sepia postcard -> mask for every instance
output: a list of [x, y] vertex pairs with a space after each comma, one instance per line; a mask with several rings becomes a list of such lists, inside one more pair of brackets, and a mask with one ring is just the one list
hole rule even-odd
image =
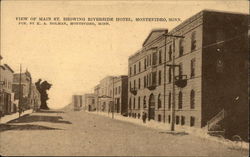
[[245, 157], [249, 156], [249, 53], [250, 29], [249, 0], [231, 0], [227, 1], [211, 0], [154, 0], [105, 0], [1, 0], [0, 5], [0, 133], [0, 156], [166, 156]]

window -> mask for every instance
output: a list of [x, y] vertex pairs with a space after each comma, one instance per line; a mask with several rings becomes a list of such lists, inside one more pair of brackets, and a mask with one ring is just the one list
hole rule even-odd
[[179, 65], [179, 75], [180, 77], [183, 73], [183, 66], [181, 62]]
[[195, 117], [191, 116], [190, 119], [190, 125], [191, 127], [195, 125]]
[[159, 71], [158, 74], [158, 84], [161, 85], [161, 71]]
[[138, 97], [138, 109], [140, 109], [140, 97]]
[[134, 96], [133, 107], [133, 109], [135, 109], [135, 105], [136, 101]]
[[183, 56], [184, 51], [184, 47], [183, 44], [184, 43], [183, 39], [180, 39], [179, 42], [179, 57]]
[[190, 108], [193, 109], [195, 108], [195, 91], [193, 90], [191, 90], [190, 95]]
[[161, 115], [159, 113], [158, 117], [158, 121], [161, 122]]
[[134, 80], [134, 89], [136, 89], [136, 80]]
[[130, 67], [130, 73], [129, 73], [131, 77], [132, 73], [132, 67]]
[[171, 121], [171, 117], [172, 116], [168, 115], [168, 123], [172, 122]]
[[149, 55], [149, 66], [151, 66], [151, 55]]
[[146, 102], [146, 96], [144, 96], [143, 103], [143, 108], [146, 108], [147, 107]]
[[158, 109], [162, 107], [161, 100], [161, 95], [159, 93], [158, 98]]
[[183, 99], [182, 96], [183, 98], [182, 93], [180, 90], [178, 97], [178, 109], [182, 109], [182, 105], [183, 101], [181, 100]]
[[171, 71], [171, 67], [169, 67], [169, 74], [168, 77], [169, 75], [168, 81], [169, 79], [169, 83], [171, 83], [172, 77]]
[[191, 51], [192, 51], [196, 49], [196, 32], [193, 32], [191, 36]]
[[191, 62], [191, 74], [190, 75], [192, 79], [195, 75], [195, 59], [192, 59]]
[[129, 87], [131, 91], [132, 86], [130, 81], [129, 83]]
[[136, 64], [134, 64], [134, 76], [136, 73]]
[[170, 91], [168, 98], [168, 109], [171, 109], [171, 93]]
[[144, 69], [145, 71], [147, 66], [146, 65], [147, 60], [146, 62], [146, 58], [144, 58]]
[[166, 61], [166, 50], [164, 53], [164, 61]]
[[185, 125], [185, 117], [183, 116], [181, 116], [181, 125]]
[[159, 64], [163, 63], [162, 62], [162, 50], [160, 50], [159, 53]]
[[138, 89], [140, 89], [140, 86], [141, 82], [139, 77], [138, 82]]
[[130, 96], [129, 103], [129, 109], [131, 109], [131, 98]]
[[139, 60], [139, 72], [141, 72], [141, 62]]
[[121, 92], [121, 86], [119, 86], [119, 95]]
[[157, 52], [153, 53], [153, 58], [152, 65], [156, 65], [157, 63], [157, 53], [155, 53]]
[[156, 80], [157, 82], [156, 78], [156, 74], [158, 73], [154, 72], [152, 74], [152, 85], [156, 85]]
[[146, 88], [146, 76], [144, 76], [144, 88]]
[[173, 60], [172, 59], [172, 47], [173, 46], [169, 45], [169, 53], [168, 51], [169, 57], [169, 61]]
[[179, 116], [176, 116], [176, 123], [178, 126], [179, 122]]

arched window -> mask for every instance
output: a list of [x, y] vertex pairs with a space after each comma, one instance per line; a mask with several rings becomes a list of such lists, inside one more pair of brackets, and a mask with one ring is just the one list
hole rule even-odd
[[158, 98], [158, 109], [162, 107], [161, 100], [161, 95], [159, 93]]
[[182, 96], [183, 98], [182, 93], [180, 90], [178, 97], [178, 109], [182, 109], [183, 100], [181, 99], [183, 99]]
[[191, 90], [190, 95], [190, 108], [193, 109], [195, 108], [195, 91], [193, 90]]
[[184, 41], [185, 40], [181, 39], [179, 41], [179, 56], [181, 57], [182, 56], [184, 52], [184, 48], [183, 43], [184, 45]]
[[147, 107], [146, 102], [146, 96], [144, 96], [143, 103], [143, 108], [146, 108]]
[[168, 109], [171, 109], [171, 92], [169, 92], [168, 101]]
[[191, 36], [191, 51], [192, 51], [196, 49], [196, 32], [193, 32]]
[[140, 97], [138, 97], [138, 109], [140, 109]]

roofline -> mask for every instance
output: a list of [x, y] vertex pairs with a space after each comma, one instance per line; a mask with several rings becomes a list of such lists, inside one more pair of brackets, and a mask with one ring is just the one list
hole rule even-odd
[[13, 74], [14, 72], [14, 71], [8, 64], [4, 64], [4, 66], [8, 68]]
[[144, 41], [142, 45], [145, 46], [145, 44], [149, 38], [152, 34], [152, 33], [156, 32], [160, 32], [165, 31], [165, 33], [168, 32], [168, 29], [166, 28], [167, 29], [163, 28], [161, 29], [152, 29], [150, 33]]

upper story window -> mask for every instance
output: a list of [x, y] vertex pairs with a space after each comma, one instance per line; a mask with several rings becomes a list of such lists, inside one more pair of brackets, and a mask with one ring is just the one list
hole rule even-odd
[[158, 108], [161, 108], [162, 106], [161, 99], [161, 95], [159, 93], [158, 98]]
[[169, 67], [169, 76], [168, 74], [169, 77], [168, 79], [170, 84], [171, 81], [172, 79], [171, 67]]
[[183, 101], [183, 96], [181, 91], [180, 90], [178, 97], [178, 109], [182, 109]]
[[133, 107], [134, 110], [135, 108], [135, 106], [136, 100], [134, 96]]
[[161, 85], [161, 71], [159, 71], [158, 74], [158, 84]]
[[146, 102], [146, 96], [144, 96], [143, 103], [143, 108], [146, 108], [147, 107]]
[[169, 45], [169, 49], [168, 53], [169, 57], [169, 61], [173, 60], [172, 59], [172, 45]]
[[154, 72], [152, 74], [152, 85], [156, 85], [156, 80], [157, 82], [156, 78], [156, 74], [158, 73]]
[[140, 109], [140, 97], [138, 97], [138, 109]]
[[130, 67], [130, 72], [129, 73], [131, 77], [132, 74], [132, 67]]
[[146, 70], [147, 64], [146, 63], [147, 61], [145, 57], [144, 60], [144, 70]]
[[157, 52], [153, 53], [153, 56], [152, 65], [156, 65], [157, 63], [157, 53], [155, 53]]
[[179, 41], [179, 55], [180, 57], [183, 56], [184, 52], [184, 41], [185, 40], [181, 39]]
[[192, 79], [195, 75], [195, 59], [192, 59], [191, 61], [191, 65], [190, 69], [191, 67], [190, 72], [191, 70], [190, 76]]
[[196, 36], [196, 32], [193, 32], [191, 36], [191, 51], [195, 50], [197, 45], [195, 44], [197, 44], [196, 41], [197, 43], [196, 39], [197, 41]]
[[191, 90], [190, 95], [190, 108], [193, 109], [195, 108], [195, 91], [193, 90]]
[[179, 75], [180, 77], [183, 73], [183, 66], [181, 62], [179, 65]]
[[129, 103], [129, 109], [131, 109], [131, 98], [130, 96]]
[[134, 76], [136, 73], [136, 64], [134, 64]]
[[141, 62], [139, 60], [139, 72], [141, 72]]
[[146, 88], [146, 76], [144, 76], [144, 88]]
[[168, 109], [171, 109], [171, 92], [169, 92], [168, 99]]
[[140, 77], [138, 80], [138, 89], [140, 89], [141, 83]]
[[134, 89], [136, 89], [136, 80], [134, 80]]
[[160, 50], [159, 53], [159, 64], [163, 63], [162, 62], [162, 50]]

